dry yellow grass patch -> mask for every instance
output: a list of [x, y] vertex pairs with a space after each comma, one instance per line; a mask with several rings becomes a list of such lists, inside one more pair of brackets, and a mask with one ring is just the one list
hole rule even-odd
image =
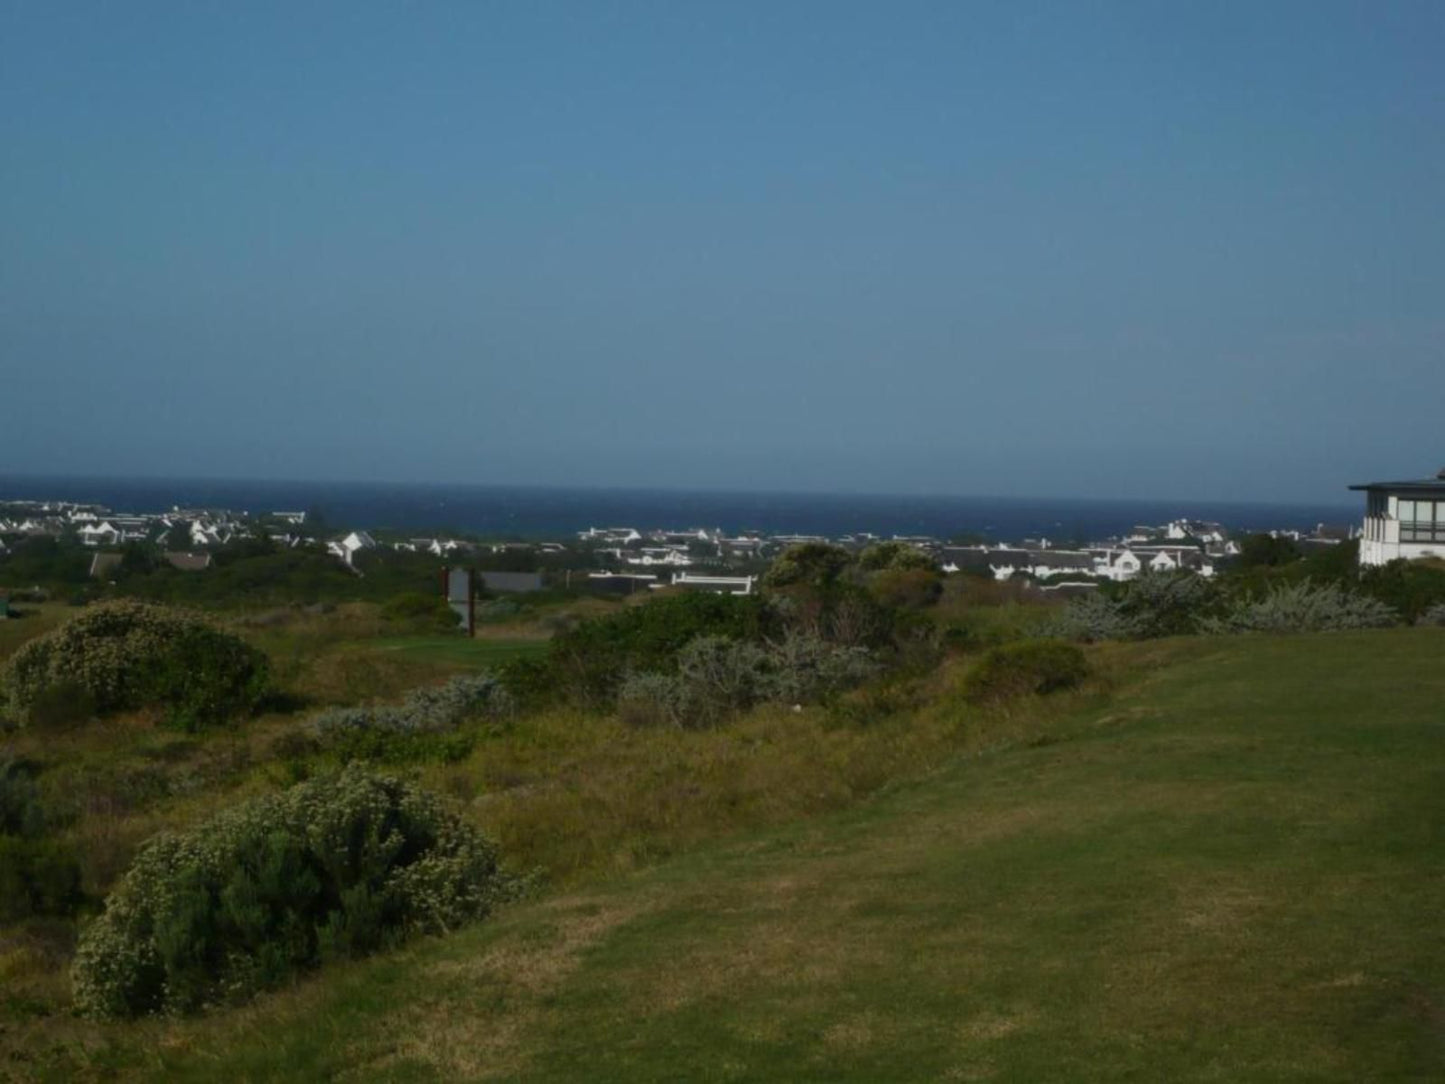
[[[438, 998], [411, 1003], [407, 1011], [388, 1018], [381, 1037], [388, 1052], [384, 1060], [357, 1068], [358, 1080], [401, 1060], [429, 1065], [444, 1080], [481, 1080], [515, 1077], [524, 1070], [532, 1052], [524, 1049], [525, 1037], [541, 1025], [549, 1012], [545, 1002], [581, 964], [584, 952], [648, 909], [644, 900], [601, 902], [573, 897], [542, 904], [540, 911], [555, 921], [540, 928], [544, 937], [525, 936], [525, 932], [511, 931], [506, 940], [476, 957], [439, 961], [427, 970], [436, 981], [425, 983], [438, 991]], [[457, 989], [475, 989], [475, 999], [458, 996]]]

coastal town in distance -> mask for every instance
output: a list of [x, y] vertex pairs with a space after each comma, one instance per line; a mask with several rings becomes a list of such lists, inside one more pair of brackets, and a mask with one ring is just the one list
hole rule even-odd
[[367, 562], [395, 554], [431, 555], [455, 565], [477, 567], [487, 591], [510, 593], [560, 586], [603, 594], [627, 594], [670, 587], [738, 594], [752, 593], [762, 569], [786, 547], [810, 542], [829, 543], [855, 552], [881, 541], [901, 542], [930, 556], [942, 571], [1018, 581], [1042, 592], [1074, 594], [1108, 582], [1127, 582], [1143, 574], [1185, 572], [1211, 578], [1221, 565], [1239, 556], [1243, 542], [1252, 535], [1284, 540], [1306, 553], [1331, 548], [1361, 535], [1359, 525], [1319, 523], [1312, 531], [1284, 528], [1245, 533], [1220, 523], [1181, 518], [1159, 525], [1138, 525], [1123, 535], [1097, 539], [1030, 537], [998, 542], [970, 533], [948, 538], [857, 533], [836, 537], [744, 531], [731, 534], [717, 527], [592, 527], [552, 540], [491, 540], [471, 535], [425, 535], [361, 528], [334, 529], [305, 511], [253, 511], [175, 506], [164, 512], [121, 511], [101, 504], [58, 500], [0, 500], [0, 558], [30, 540], [43, 539], [85, 554], [89, 576], [100, 583], [114, 580], [129, 556], [145, 566], [205, 575], [218, 552], [248, 539], [277, 549], [323, 551], [352, 573], [364, 577]]

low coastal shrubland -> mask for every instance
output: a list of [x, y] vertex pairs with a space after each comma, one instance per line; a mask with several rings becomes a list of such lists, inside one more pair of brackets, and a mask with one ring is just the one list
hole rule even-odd
[[811, 704], [821, 702], [874, 676], [882, 668], [867, 648], [831, 644], [816, 636], [799, 633], [763, 645], [716, 636], [697, 637], [677, 652], [676, 672], [637, 671], [626, 676], [618, 692], [618, 711], [624, 721], [637, 725], [670, 725], [686, 728], [714, 725], [759, 703]]
[[1027, 640], [990, 649], [967, 675], [963, 684], [964, 697], [974, 703], [991, 703], [1031, 694], [1042, 695], [1079, 686], [1089, 677], [1090, 669], [1083, 651], [1075, 645], [1057, 640]]
[[129, 601], [92, 605], [55, 630], [24, 645], [11, 657], [0, 676], [10, 716], [23, 723], [40, 724], [143, 708], [162, 708], [174, 724], [193, 730], [254, 711], [268, 690], [268, 658], [243, 640], [190, 613]]
[[[383, 949], [415, 931], [449, 929], [486, 911], [468, 906], [444, 916], [401, 891], [312, 886], [318, 859], [286, 820], [295, 784], [321, 789], [383, 769], [456, 804], [450, 822], [476, 832], [489, 859], [448, 867], [443, 894], [502, 891], [497, 855], [562, 889], [640, 867], [708, 842], [855, 805], [958, 754], [1060, 741], [1051, 725], [1132, 685], [1129, 674], [1225, 647], [1218, 641], [1143, 642], [1192, 633], [1364, 627], [1387, 619], [1379, 598], [1350, 583], [1331, 591], [1292, 575], [1244, 579], [1149, 576], [1060, 605], [1054, 593], [956, 576], [944, 583], [903, 546], [893, 545], [865, 560], [823, 546], [788, 553], [759, 595], [740, 597], [664, 592], [626, 602], [576, 599], [505, 607], [508, 626], [473, 639], [437, 633], [421, 605], [287, 608], [278, 620], [232, 617], [228, 630], [198, 622], [256, 654], [280, 691], [246, 727], [173, 729], [174, 708], [154, 695], [115, 701], [106, 726], [45, 728], [46, 711], [60, 719], [66, 696], [100, 699], [84, 685], [52, 681], [8, 738], [16, 757], [0, 775], [0, 976], [14, 997], [63, 1032], [73, 1005], [99, 1015], [181, 1011], [233, 1002], [344, 957]], [[74, 991], [65, 978], [77, 930], [81, 938]], [[1411, 575], [1411, 598], [1429, 599], [1429, 584]], [[362, 851], [390, 855], [359, 828]], [[383, 884], [400, 867], [376, 858]], [[108, 977], [103, 960], [130, 961]]]
[[1251, 632], [1305, 632], [1376, 628], [1398, 624], [1400, 619], [1398, 612], [1378, 599], [1364, 593], [1349, 591], [1337, 584], [1303, 582], [1277, 586], [1262, 596], [1238, 598], [1222, 615], [1202, 617], [1198, 622], [1199, 631], [1212, 634]]
[[71, 847], [59, 840], [45, 837], [51, 819], [43, 806], [30, 766], [9, 757], [0, 757], [0, 922], [12, 922], [38, 916], [60, 916], [72, 914], [82, 901], [79, 866]]
[[514, 700], [494, 674], [486, 672], [455, 677], [441, 686], [426, 686], [410, 691], [398, 705], [334, 708], [316, 715], [308, 726], [320, 746], [337, 754], [344, 761], [363, 759], [391, 762], [432, 759], [457, 760], [472, 748], [468, 739], [452, 740], [458, 727], [467, 720], [484, 719], [495, 720], [509, 718], [514, 712]]
[[1402, 622], [1402, 613], [1370, 590], [1367, 583], [1280, 579], [1259, 584], [1215, 583], [1187, 573], [1151, 575], [1112, 589], [1098, 591], [1072, 601], [1044, 626], [1048, 635], [1084, 642], [1143, 639], [1170, 635], [1266, 632], [1275, 633], [1329, 631], [1386, 627]]
[[147, 845], [106, 902], [105, 912], [83, 931], [73, 967], [75, 1002], [82, 1012], [103, 1017], [191, 1011], [212, 1004], [238, 1001], [331, 959], [360, 957], [416, 933], [445, 932], [482, 916], [508, 891], [510, 882], [499, 870], [496, 847], [415, 785], [353, 769], [240, 804], [184, 832], [161, 834]]

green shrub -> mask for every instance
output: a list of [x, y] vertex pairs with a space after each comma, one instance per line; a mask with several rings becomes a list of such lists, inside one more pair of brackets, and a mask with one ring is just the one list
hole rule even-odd
[[61, 729], [89, 721], [97, 714], [96, 699], [82, 683], [69, 679], [62, 679], [41, 688], [31, 700], [25, 717], [31, 726], [48, 729]]
[[689, 725], [690, 713], [686, 687], [678, 675], [649, 672], [639, 672], [627, 676], [620, 685], [617, 698], [617, 708], [620, 719], [629, 725], [639, 727], [685, 727]]
[[1119, 599], [1097, 590], [1073, 599], [1052, 619], [1043, 626], [1042, 631], [1049, 636], [1089, 643], [1107, 640], [1126, 640], [1139, 638], [1144, 633], [1145, 623], [1138, 615], [1126, 612]]
[[0, 757], [0, 834], [28, 838], [38, 836], [44, 829], [46, 820], [33, 774], [27, 765], [10, 757]]
[[443, 932], [485, 915], [512, 884], [499, 872], [495, 847], [421, 790], [395, 779], [350, 769], [243, 803], [182, 834], [161, 834], [145, 846], [106, 903], [105, 912], [82, 932], [72, 971], [77, 1007], [91, 1016], [132, 1016], [159, 1011], [184, 1012], [223, 1002], [240, 1000], [333, 958], [362, 956], [416, 933]]
[[454, 629], [461, 623], [461, 617], [440, 594], [427, 594], [419, 592], [404, 592], [387, 601], [382, 607], [380, 613], [383, 620], [421, 630], [445, 631]]
[[677, 673], [635, 672], [625, 678], [618, 692], [618, 712], [623, 721], [640, 726], [670, 725], [695, 729], [719, 724], [733, 714], [763, 702], [813, 703], [872, 678], [880, 669], [867, 649], [834, 645], [813, 636], [792, 635], [767, 646], [712, 636], [698, 637], [678, 652]]
[[1122, 613], [1138, 622], [1136, 635], [1145, 638], [1187, 634], [1196, 631], [1201, 621], [1219, 612], [1224, 604], [1220, 587], [1210, 579], [1189, 571], [1178, 571], [1171, 573], [1148, 573], [1128, 583], [1121, 590], [1118, 602]]
[[1046, 627], [1048, 635], [1085, 642], [1151, 638], [1196, 632], [1203, 621], [1220, 613], [1225, 605], [1221, 589], [1211, 580], [1191, 572], [1180, 571], [1172, 573], [1149, 573], [1118, 587], [1104, 587], [1073, 599]]
[[598, 709], [610, 708], [626, 675], [638, 671], [675, 672], [678, 652], [693, 640], [705, 636], [719, 636], [738, 641], [760, 641], [776, 626], [775, 616], [758, 596], [741, 597], [703, 593], [689, 593], [654, 599], [609, 616], [586, 621], [552, 638], [546, 662], [552, 688], [583, 706]]
[[1339, 630], [1384, 627], [1398, 623], [1398, 614], [1390, 607], [1377, 599], [1345, 589], [1334, 583], [1320, 584], [1307, 581], [1277, 586], [1261, 598], [1240, 597], [1222, 616], [1201, 621], [1201, 630], [1209, 633], [1334, 631]]
[[875, 572], [885, 570], [938, 572], [938, 564], [930, 554], [906, 542], [891, 540], [870, 545], [859, 554], [856, 565], [865, 572]]
[[517, 710], [528, 712], [539, 709], [562, 695], [562, 691], [559, 687], [554, 664], [550, 657], [541, 657], [526, 655], [507, 660], [497, 667], [498, 680]]
[[1396, 560], [1384, 565], [1367, 568], [1360, 575], [1359, 587], [1363, 592], [1392, 608], [1408, 623], [1413, 623], [1434, 607], [1445, 606], [1445, 567], [1425, 561]]
[[714, 636], [695, 638], [678, 653], [678, 678], [685, 692], [686, 705], [691, 725], [702, 726], [715, 724], [734, 712], [747, 709], [768, 696], [772, 682], [769, 653], [757, 644]]
[[[852, 556], [846, 549], [826, 543], [812, 542], [790, 546], [773, 560], [763, 577], [763, 586], [769, 590], [800, 586], [815, 589], [826, 589], [838, 581], [852, 563]], [[887, 559], [881, 559], [880, 568], [887, 564]]]
[[[3, 681], [13, 715], [36, 724], [52, 715], [47, 697], [57, 696], [56, 687], [74, 685], [83, 691], [99, 714], [158, 705], [169, 709], [173, 720], [190, 729], [254, 710], [268, 688], [268, 664], [264, 655], [237, 637], [191, 615], [138, 602], [122, 601], [93, 605], [57, 629], [24, 645], [7, 663]], [[38, 718], [32, 709], [41, 706]]]
[[1078, 686], [1088, 677], [1090, 670], [1082, 650], [1074, 645], [1055, 640], [1028, 640], [996, 647], [987, 652], [964, 680], [964, 697], [974, 703], [991, 702], [1029, 694], [1044, 694]]
[[514, 705], [512, 697], [496, 677], [486, 673], [455, 677], [443, 685], [412, 690], [399, 705], [364, 708], [338, 708], [321, 713], [311, 721], [311, 732], [321, 745], [337, 754], [345, 762], [364, 759], [387, 763], [438, 762], [451, 763], [464, 759], [474, 745], [471, 736], [452, 732], [466, 720], [477, 718], [501, 719], [511, 715]]
[[34, 916], [60, 916], [72, 914], [82, 901], [80, 867], [73, 849], [59, 840], [0, 835], [0, 922], [11, 922]]
[[864, 648], [835, 645], [814, 636], [795, 634], [786, 637], [772, 646], [770, 651], [771, 673], [766, 698], [786, 703], [805, 704], [823, 701], [842, 691], [855, 687], [873, 678], [881, 668], [871, 652]]
[[867, 581], [868, 590], [879, 603], [886, 607], [904, 610], [919, 610], [928, 608], [936, 603], [942, 594], [942, 575], [935, 567], [916, 568], [890, 568], [870, 574]]

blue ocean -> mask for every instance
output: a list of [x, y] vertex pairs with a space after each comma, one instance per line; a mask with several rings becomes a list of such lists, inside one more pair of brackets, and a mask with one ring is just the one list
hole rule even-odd
[[1310, 505], [1150, 500], [813, 494], [635, 489], [579, 489], [538, 487], [229, 480], [0, 476], [0, 500], [62, 500], [103, 504], [119, 512], [161, 512], [174, 506], [224, 508], [256, 514], [278, 510], [319, 511], [329, 526], [467, 532], [498, 538], [560, 538], [589, 527], [626, 526], [653, 528], [719, 527], [733, 533], [748, 531], [836, 536], [865, 532], [881, 535], [924, 535], [946, 539], [971, 533], [1005, 541], [1044, 536], [1060, 541], [1100, 539], [1122, 534], [1135, 525], [1156, 525], [1180, 518], [1214, 521], [1239, 530], [1310, 529], [1319, 523], [1345, 524], [1359, 517], [1353, 503]]

